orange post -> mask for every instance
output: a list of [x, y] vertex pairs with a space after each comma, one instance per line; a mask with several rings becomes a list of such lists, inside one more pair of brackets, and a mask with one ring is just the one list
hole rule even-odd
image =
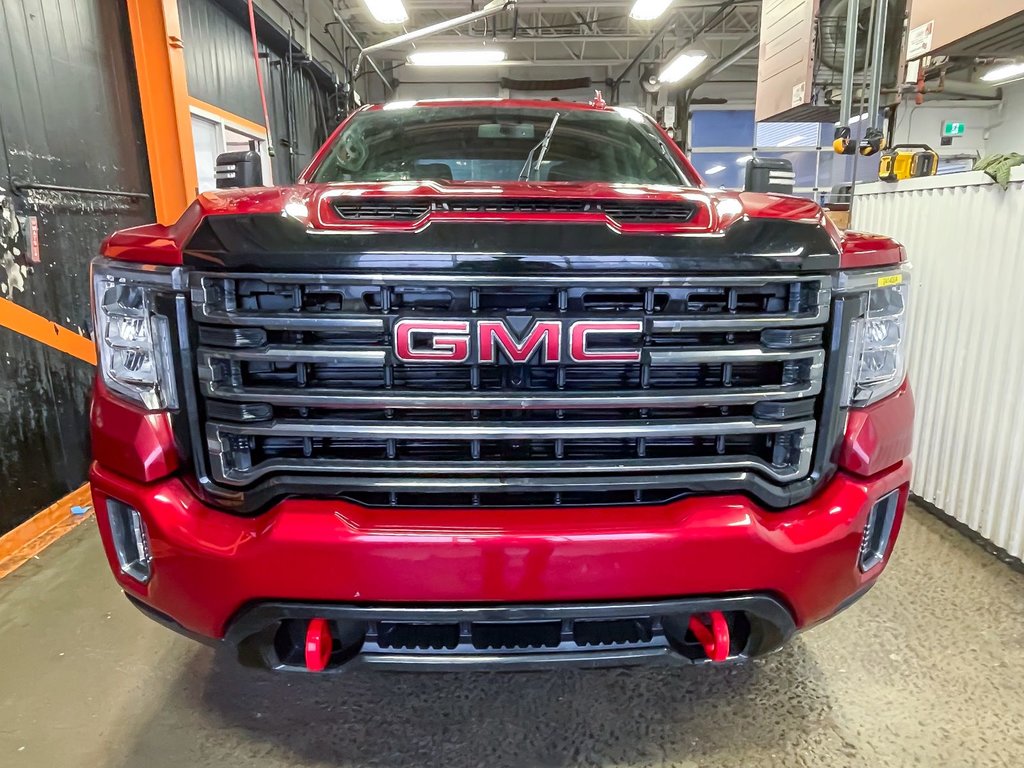
[[126, 0], [133, 46], [157, 220], [164, 225], [173, 224], [194, 198], [197, 190], [197, 177], [182, 40], [176, 0]]

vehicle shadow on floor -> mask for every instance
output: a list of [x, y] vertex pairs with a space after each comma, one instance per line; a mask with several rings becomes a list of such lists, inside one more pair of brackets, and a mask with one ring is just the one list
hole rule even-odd
[[[261, 672], [240, 668], [231, 652], [196, 648], [178, 686], [169, 689], [173, 711], [191, 711], [196, 722], [176, 724], [157, 717], [151, 727], [181, 732], [201, 728], [194, 738], [213, 746], [225, 732], [238, 748], [230, 765], [249, 764], [242, 755], [251, 754], [255, 765], [454, 766], [698, 765], [746, 764], [753, 754], [768, 757], [790, 745], [815, 739], [814, 731], [828, 727], [832, 703], [813, 655], [799, 637], [784, 651], [763, 661], [722, 668], [645, 668], [515, 673], [389, 673], [361, 670], [329, 676]], [[140, 742], [124, 764], [136, 767], [152, 756], [152, 745]], [[139, 740], [169, 740], [173, 733], [155, 734], [148, 728], [139, 731]]]

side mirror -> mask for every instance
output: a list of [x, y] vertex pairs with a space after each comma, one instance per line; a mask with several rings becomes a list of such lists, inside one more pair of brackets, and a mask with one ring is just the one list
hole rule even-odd
[[251, 150], [245, 151], [225, 153], [218, 156], [216, 162], [216, 185], [218, 189], [262, 186], [262, 163], [259, 154]]
[[791, 161], [783, 159], [754, 158], [747, 162], [744, 187], [745, 191], [769, 193], [793, 194], [795, 183], [795, 175]]

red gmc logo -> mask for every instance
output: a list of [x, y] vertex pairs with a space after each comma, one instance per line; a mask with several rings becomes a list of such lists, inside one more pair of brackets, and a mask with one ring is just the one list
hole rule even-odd
[[[466, 363], [473, 355], [480, 364], [494, 364], [506, 360], [512, 363], [526, 363], [536, 358], [542, 363], [556, 363], [567, 361], [580, 363], [603, 362], [640, 362], [642, 350], [610, 348], [597, 344], [602, 335], [642, 334], [644, 321], [594, 320], [579, 320], [566, 324], [559, 320], [537, 320], [522, 335], [518, 334], [503, 320], [456, 320], [402, 319], [394, 324], [394, 354], [400, 361], [415, 362]], [[564, 354], [563, 347], [567, 347], [568, 355]]]

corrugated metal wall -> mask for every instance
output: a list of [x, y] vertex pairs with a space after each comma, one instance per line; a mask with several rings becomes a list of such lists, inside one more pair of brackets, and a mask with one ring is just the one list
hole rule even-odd
[[[263, 117], [253, 62], [250, 30], [215, 0], [179, 0], [179, 11], [185, 55], [188, 88], [191, 96], [262, 125]], [[274, 164], [274, 181], [281, 184], [293, 181], [326, 138], [327, 96], [314, 82], [309, 72], [297, 66], [289, 66], [282, 51], [270, 51], [264, 47], [263, 70], [275, 153]], [[289, 102], [291, 106], [290, 116], [285, 106]]]
[[854, 228], [893, 236], [906, 245], [913, 266], [910, 371], [918, 408], [915, 432], [915, 468], [912, 491], [1019, 558], [1024, 556], [1024, 332], [1020, 324], [1024, 278], [1024, 169], [1016, 169], [1015, 181], [1006, 192], [979, 173], [902, 182], [899, 192], [878, 183], [859, 189], [853, 212]]
[[[87, 334], [89, 326], [88, 263], [110, 231], [153, 221], [149, 175], [124, 2], [105, 0], [0, 0], [0, 255], [0, 296], [67, 328]], [[92, 365], [0, 326], [0, 534], [85, 482], [89, 455], [87, 401], [93, 373]], [[141, 197], [25, 188], [37, 183], [141, 193]], [[38, 223], [39, 254], [28, 245], [27, 230], [31, 219]]]

